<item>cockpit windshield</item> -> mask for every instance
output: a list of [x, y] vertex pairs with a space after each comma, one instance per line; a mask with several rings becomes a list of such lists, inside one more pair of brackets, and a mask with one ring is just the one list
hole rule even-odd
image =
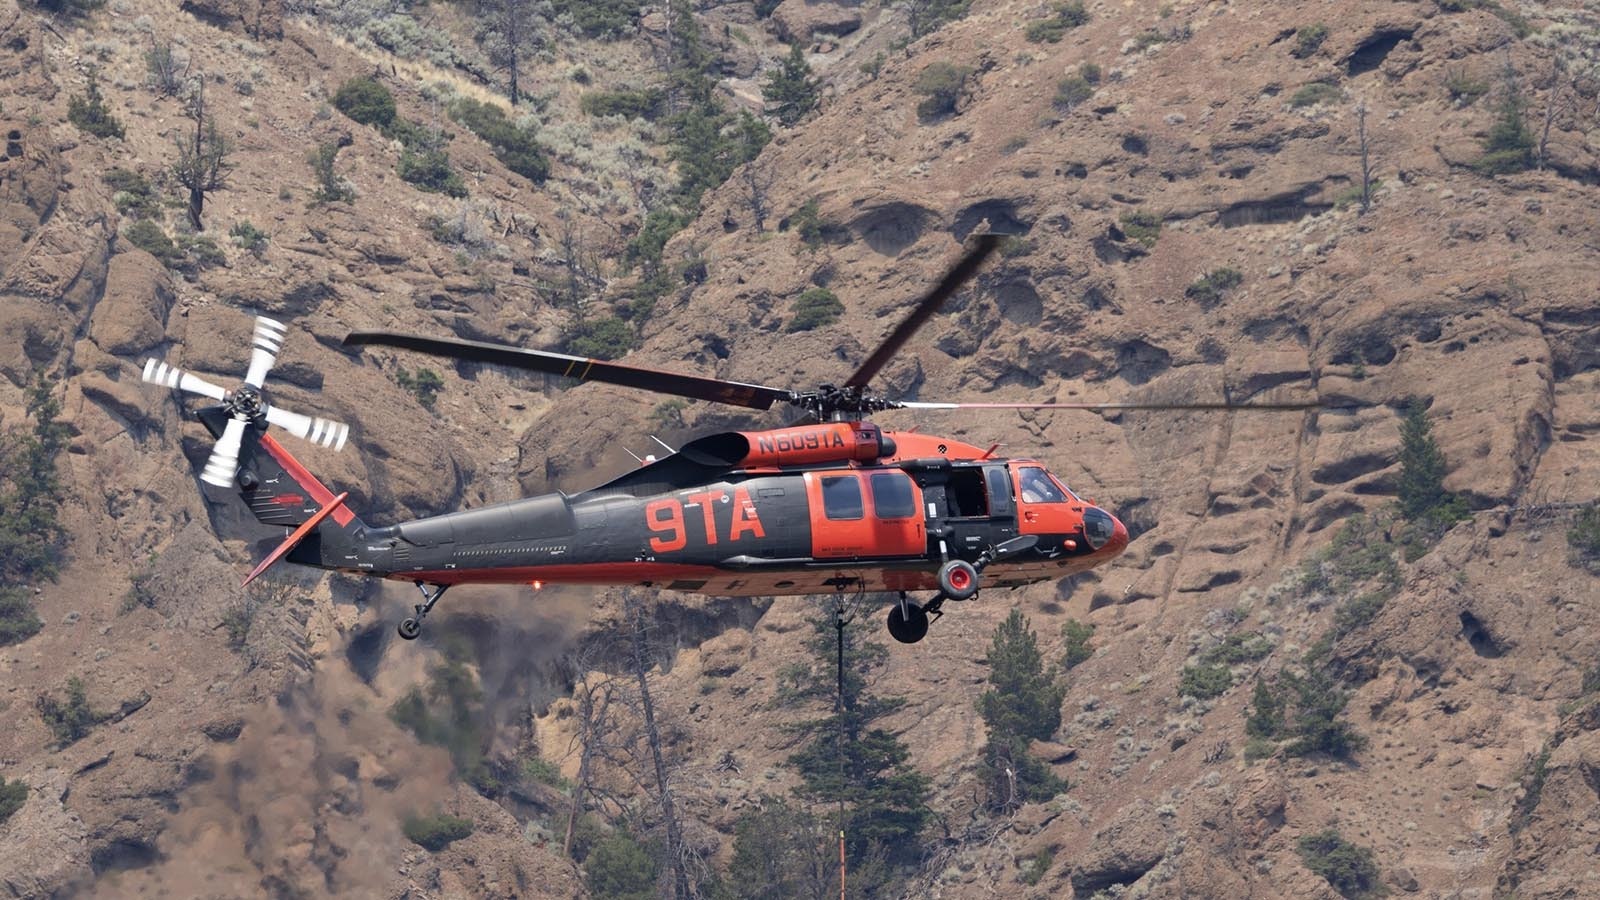
[[1020, 468], [1018, 475], [1022, 501], [1032, 503], [1066, 503], [1071, 495], [1069, 491], [1040, 467], [1029, 466]]

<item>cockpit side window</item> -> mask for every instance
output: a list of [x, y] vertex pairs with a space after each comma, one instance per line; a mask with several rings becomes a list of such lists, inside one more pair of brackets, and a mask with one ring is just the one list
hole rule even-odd
[[1067, 503], [1067, 497], [1064, 492], [1042, 467], [1024, 467], [1019, 470], [1019, 483], [1022, 501], [1030, 503]]

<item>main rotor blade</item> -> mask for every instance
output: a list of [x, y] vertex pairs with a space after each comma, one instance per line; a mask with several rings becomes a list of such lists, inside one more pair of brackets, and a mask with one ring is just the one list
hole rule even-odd
[[378, 345], [395, 347], [451, 359], [494, 364], [588, 381], [595, 381], [659, 393], [762, 410], [770, 409], [774, 402], [792, 400], [794, 392], [776, 388], [623, 365], [606, 361], [476, 341], [430, 338], [390, 332], [351, 332], [344, 340], [345, 346]]
[[147, 358], [142, 375], [142, 381], [207, 397], [219, 401], [225, 400], [226, 395], [225, 389], [188, 372], [152, 358]]
[[1299, 411], [1321, 408], [1322, 404], [1315, 402], [1277, 403], [1240, 403], [1218, 402], [1177, 403], [1131, 402], [1094, 403], [970, 402], [943, 403], [933, 402], [895, 401], [894, 408], [926, 410], [988, 409], [1060, 409], [1102, 411], [1261, 411]]
[[902, 347], [982, 265], [999, 246], [1001, 235], [985, 234], [976, 237], [974, 246], [917, 305], [914, 309], [845, 383], [844, 387], [865, 388], [884, 366]]

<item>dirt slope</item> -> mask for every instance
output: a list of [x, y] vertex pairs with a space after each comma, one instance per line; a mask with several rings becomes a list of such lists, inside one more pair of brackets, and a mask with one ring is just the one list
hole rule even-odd
[[[1519, 6], [1543, 34], [1523, 40], [1489, 7], [1451, 14], [1430, 3], [1226, 5], [1089, 5], [1090, 21], [1049, 45], [1022, 36], [1043, 5], [999, 0], [901, 50], [898, 11], [786, 3], [769, 26], [738, 5], [706, 14], [726, 40], [733, 92], [751, 96], [761, 62], [781, 49], [763, 27], [808, 34], [831, 92], [818, 115], [767, 146], [775, 221], [815, 199], [830, 239], [809, 249], [793, 230], [757, 234], [738, 178], [717, 190], [667, 255], [702, 254], [707, 277], [658, 303], [632, 361], [747, 381], [808, 386], [847, 374], [978, 227], [1024, 234], [884, 375], [881, 386], [923, 400], [1317, 398], [1326, 408], [1306, 416], [884, 414], [880, 420], [1038, 457], [1139, 531], [1126, 557], [1097, 576], [984, 596], [946, 616], [923, 644], [893, 648], [882, 680], [910, 697], [892, 723], [936, 785], [935, 809], [950, 828], [915, 892], [935, 896], [1329, 897], [1332, 889], [1301, 863], [1296, 839], [1330, 826], [1374, 851], [1390, 891], [1436, 897], [1577, 897], [1600, 893], [1591, 865], [1600, 720], [1578, 694], [1600, 646], [1595, 576], [1569, 563], [1564, 506], [1594, 500], [1600, 428], [1596, 121], [1576, 113], [1554, 121], [1546, 170], [1492, 178], [1473, 172], [1494, 98], [1455, 102], [1445, 86], [1458, 69], [1495, 87], [1505, 46], [1540, 116], [1554, 37], [1596, 38], [1564, 10]], [[232, 587], [268, 534], [194, 489], [210, 442], [171, 402], [137, 383], [146, 355], [231, 377], [243, 367], [251, 311], [290, 321], [277, 394], [295, 409], [352, 423], [351, 451], [294, 451], [377, 523], [553, 488], [578, 489], [633, 464], [624, 450], [757, 419], [691, 405], [682, 426], [650, 419], [660, 399], [592, 385], [564, 391], [499, 374], [450, 372], [434, 413], [395, 380], [408, 359], [338, 350], [345, 330], [381, 326], [552, 346], [569, 320], [547, 290], [562, 275], [559, 216], [573, 215], [591, 240], [637, 217], [584, 212], [575, 185], [604, 178], [579, 152], [623, 139], [603, 125], [572, 139], [579, 86], [554, 75], [584, 63], [605, 81], [649, 77], [651, 17], [637, 42], [552, 50], [545, 132], [568, 143], [543, 189], [509, 172], [464, 128], [448, 144], [473, 199], [419, 193], [395, 175], [398, 147], [326, 108], [336, 86], [383, 63], [404, 116], [439, 122], [427, 72], [334, 38], [329, 23], [273, 13], [254, 38], [255, 5], [112, 4], [80, 21], [45, 21], [31, 4], [0, 9], [0, 414], [16, 423], [34, 369], [58, 379], [73, 443], [62, 460], [71, 564], [35, 597], [45, 630], [0, 652], [0, 774], [29, 783], [29, 802], [0, 829], [0, 889], [14, 895], [574, 896], [582, 877], [527, 826], [553, 816], [551, 797], [497, 805], [450, 776], [448, 759], [399, 730], [384, 713], [440, 657], [437, 646], [396, 646], [388, 629], [408, 594], [307, 577], [262, 605], [240, 646], [229, 648], [227, 615], [257, 600]], [[1351, 515], [1390, 504], [1398, 478], [1399, 423], [1407, 400], [1421, 398], [1471, 518], [1401, 572], [1399, 593], [1333, 649], [1336, 665], [1363, 672], [1347, 716], [1370, 743], [1354, 764], [1242, 756], [1251, 675], [1290, 666], [1328, 627], [1335, 606], [1290, 579]], [[800, 661], [816, 603], [726, 604], [668, 597], [677, 651], [656, 680], [664, 714], [681, 725], [683, 804], [707, 843], [726, 850], [738, 812], [787, 784], [788, 724], [811, 713], [774, 705], [777, 672]], [[1015, 606], [1049, 642], [1068, 617], [1096, 624], [1095, 656], [1071, 673], [1056, 769], [1073, 788], [969, 842], [982, 724], [973, 708], [991, 630]], [[182, 41], [236, 150], [230, 186], [208, 201], [206, 219], [229, 264], [181, 276], [129, 244], [104, 174], [116, 165], [156, 175], [168, 162], [182, 110], [144, 85], [143, 53], [156, 33]], [[537, 748], [571, 770], [561, 692], [560, 657], [615, 626], [615, 598], [502, 591], [450, 598], [444, 610], [477, 645], [503, 757]], [[1227, 633], [1268, 634], [1275, 649], [1213, 702], [1178, 698], [1179, 671]], [[76, 675], [97, 708], [127, 713], [58, 751], [32, 705]], [[935, 59], [972, 68], [955, 115], [919, 120], [914, 80]], [[65, 120], [91, 66], [128, 133], [124, 141], [89, 138]], [[420, 808], [470, 817], [475, 834], [433, 855], [404, 840], [398, 822]], [[357, 188], [353, 202], [313, 205], [307, 149], [344, 135], [337, 170]], [[840, 323], [798, 335], [784, 331], [792, 299], [810, 285], [827, 285], [848, 307]], [[1355, 103], [1363, 102], [1378, 185], [1366, 216], [1348, 201], [1360, 178]], [[1103, 73], [1090, 98], [1068, 110], [1053, 102], [1060, 81], [1088, 62]], [[1244, 279], [1213, 306], [1185, 296], [1192, 282], [1226, 266]], [[490, 235], [481, 248], [439, 243], [428, 222], [459, 217]], [[225, 238], [243, 220], [271, 235], [259, 258]], [[1325, 102], [1297, 108], [1289, 100], [1318, 80], [1337, 86]], [[1328, 37], [1302, 59], [1296, 30], [1322, 21]], [[1162, 222], [1150, 247], [1129, 233], [1135, 211]], [[1033, 886], [1020, 873], [1044, 851], [1054, 854]], [[860, 68], [886, 50], [876, 78]]]

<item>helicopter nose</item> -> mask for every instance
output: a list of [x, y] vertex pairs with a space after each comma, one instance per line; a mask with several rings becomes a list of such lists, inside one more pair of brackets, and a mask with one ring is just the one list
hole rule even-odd
[[1091, 549], [1096, 552], [1108, 550], [1113, 554], [1119, 553], [1127, 545], [1128, 535], [1126, 527], [1112, 515], [1096, 507], [1090, 507], [1085, 511], [1083, 521], [1084, 533]]

